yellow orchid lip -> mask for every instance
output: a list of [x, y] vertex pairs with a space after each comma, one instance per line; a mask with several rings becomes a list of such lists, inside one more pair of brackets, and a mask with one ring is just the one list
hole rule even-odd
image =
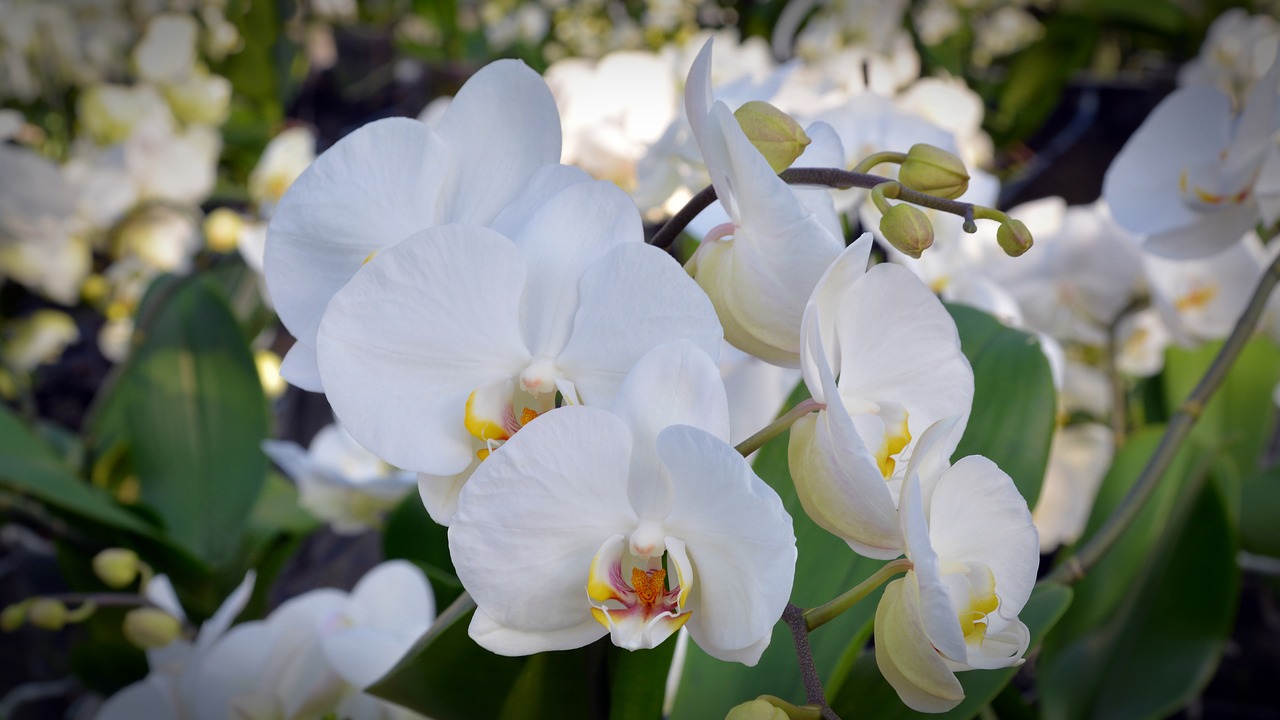
[[[690, 619], [691, 613], [685, 606], [690, 585], [686, 580], [687, 574], [681, 567], [684, 561], [664, 552], [655, 557], [634, 557], [627, 549], [627, 544], [621, 535], [615, 535], [605, 542], [591, 562], [587, 586], [592, 616], [610, 632], [615, 644], [628, 649], [653, 648], [674, 633]], [[668, 566], [676, 569], [674, 578], [669, 577]], [[630, 580], [626, 576], [624, 565], [630, 568]], [[663, 557], [668, 560], [664, 568]], [[677, 580], [672, 586], [669, 580]]]

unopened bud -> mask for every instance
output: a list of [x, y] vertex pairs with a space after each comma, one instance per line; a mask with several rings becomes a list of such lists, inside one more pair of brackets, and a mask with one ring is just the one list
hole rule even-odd
[[786, 712], [764, 700], [756, 699], [733, 707], [726, 716], [725, 720], [791, 720]]
[[94, 572], [107, 586], [116, 589], [120, 589], [132, 583], [137, 576], [139, 569], [139, 558], [134, 551], [122, 548], [111, 548], [102, 551], [95, 556], [92, 562]]
[[180, 620], [158, 608], [144, 607], [131, 610], [125, 616], [122, 630], [125, 637], [131, 644], [143, 649], [154, 649], [166, 646], [178, 638], [182, 630]]
[[741, 106], [734, 115], [747, 137], [766, 159], [775, 173], [779, 173], [788, 168], [802, 153], [811, 140], [795, 120], [767, 102], [759, 101], [750, 101]]
[[882, 217], [879, 225], [881, 233], [896, 249], [913, 258], [919, 258], [924, 250], [932, 245], [934, 238], [933, 227], [926, 214], [914, 206], [904, 203], [900, 203], [890, 208]]
[[228, 208], [217, 208], [206, 216], [203, 227], [207, 247], [211, 250], [221, 253], [233, 252], [237, 247], [240, 234], [244, 224], [242, 217], [236, 212]]
[[23, 626], [26, 623], [29, 601], [24, 601], [7, 606], [0, 614], [0, 630], [7, 632], [12, 632]]
[[67, 615], [67, 608], [62, 602], [51, 598], [35, 598], [27, 609], [27, 619], [30, 624], [41, 629], [54, 631], [62, 629], [66, 625]]
[[897, 180], [907, 187], [918, 191], [953, 200], [964, 194], [968, 188], [969, 175], [964, 164], [956, 155], [935, 146], [921, 143], [912, 146], [901, 165]]
[[1020, 256], [1032, 247], [1033, 239], [1026, 225], [1017, 219], [1010, 219], [1006, 222], [1001, 224], [997, 231], [997, 242], [1007, 255], [1014, 257]]

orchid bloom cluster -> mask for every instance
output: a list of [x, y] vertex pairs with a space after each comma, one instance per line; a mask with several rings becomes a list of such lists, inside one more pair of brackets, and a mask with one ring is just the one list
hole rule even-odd
[[406, 561], [390, 561], [371, 569], [349, 593], [332, 589], [313, 590], [286, 601], [263, 620], [231, 625], [248, 603], [256, 579], [251, 572], [191, 640], [160, 631], [188, 621], [169, 581], [163, 574], [148, 581], [144, 592], [151, 607], [132, 611], [141, 615], [133, 636], [154, 639], [146, 652], [151, 674], [107, 699], [96, 717], [104, 720], [237, 718], [264, 720], [326, 717], [330, 714], [355, 720], [407, 720], [422, 716], [361, 692], [393, 666], [435, 619], [432, 589], [420, 570]]
[[[187, 273], [201, 244], [199, 207], [213, 192], [222, 140], [218, 130], [230, 112], [231, 82], [209, 70], [205, 62], [223, 57], [239, 43], [238, 31], [223, 16], [222, 3], [205, 3], [181, 12], [145, 11], [138, 20], [123, 3], [67, 4], [17, 1], [4, 3], [5, 29], [0, 34], [0, 51], [5, 58], [0, 97], [29, 102], [77, 88], [78, 98], [63, 135], [50, 136], [16, 110], [0, 111], [0, 139], [15, 141], [0, 148], [0, 275], [18, 282], [57, 305], [74, 307], [84, 300], [107, 317], [98, 342], [105, 357], [117, 362], [127, 355], [135, 310], [148, 283], [161, 273]], [[10, 343], [40, 336], [39, 344], [57, 349], [74, 340], [53, 323], [30, 320], [27, 333], [17, 333]], [[15, 348], [9, 355], [55, 360], [59, 352], [35, 353]], [[13, 366], [10, 370], [31, 371], [30, 363]]]
[[[691, 64], [684, 92], [686, 123], [720, 201], [700, 223], [711, 227], [686, 268], [643, 239], [638, 208], [618, 186], [561, 163], [561, 120], [547, 83], [517, 61], [497, 61], [478, 72], [430, 123], [398, 119], [376, 120], [342, 139], [298, 177], [270, 217], [265, 254], [265, 281], [281, 319], [297, 340], [281, 369], [291, 383], [325, 393], [350, 437], [386, 462], [416, 473], [424, 506], [448, 531], [456, 573], [476, 604], [469, 633], [481, 646], [508, 656], [579, 647], [606, 635], [623, 649], [653, 648], [683, 628], [704, 651], [722, 660], [756, 664], [790, 597], [797, 553], [792, 521], [777, 495], [731, 445], [730, 399], [717, 366], [723, 342], [769, 363], [801, 370], [819, 411], [797, 422], [791, 438], [792, 473], [807, 513], [859, 553], [886, 560], [905, 554], [915, 569], [877, 644], [903, 648], [880, 664], [907, 704], [925, 709], [952, 707], [961, 697], [953, 671], [1018, 664], [1030, 637], [1017, 617], [1036, 575], [1038, 543], [1030, 512], [1009, 477], [983, 457], [949, 464], [973, 402], [973, 377], [952, 320], [926, 283], [891, 263], [868, 267], [873, 237], [864, 235], [847, 248], [831, 194], [823, 188], [792, 188], [777, 175], [800, 151], [781, 160], [743, 128], [773, 127], [773, 116], [736, 116], [713, 92], [712, 46], [708, 40]], [[800, 163], [844, 167], [845, 149], [830, 124], [814, 122]], [[980, 490], [955, 508], [932, 497], [967, 496], [970, 483]], [[538, 567], [538, 583], [521, 581]]]

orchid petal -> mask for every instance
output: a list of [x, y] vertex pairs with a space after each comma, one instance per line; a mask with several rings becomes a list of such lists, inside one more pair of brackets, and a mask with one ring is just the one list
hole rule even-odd
[[585, 271], [579, 287], [579, 305], [570, 339], [556, 362], [563, 375], [575, 385], [581, 401], [593, 405], [609, 407], [625, 374], [651, 348], [673, 339], [686, 339], [698, 346], [714, 360], [718, 359], [722, 333], [713, 308], [705, 295], [671, 257], [661, 250], [642, 243], [626, 243], [612, 250]]
[[392, 118], [372, 122], [342, 138], [299, 176], [277, 206], [269, 226], [264, 261], [268, 290], [282, 322], [301, 344], [314, 348], [320, 322], [330, 298], [356, 273], [371, 254], [385, 250], [415, 232], [436, 223], [436, 201], [448, 164], [447, 149], [436, 133], [415, 120]]
[[417, 473], [419, 493], [424, 505], [432, 519], [440, 525], [448, 526], [456, 511], [458, 498], [462, 488], [482, 461], [479, 457], [473, 457], [468, 467], [461, 472], [453, 475], [433, 475], [425, 473]]
[[564, 190], [574, 185], [590, 182], [592, 178], [585, 171], [573, 166], [558, 164], [541, 166], [527, 181], [522, 191], [505, 206], [488, 226], [507, 237], [516, 237], [522, 228], [536, 212], [552, 198]]
[[957, 610], [950, 598], [943, 578], [940, 557], [931, 543], [930, 529], [921, 496], [920, 479], [918, 475], [909, 475], [904, 482], [899, 503], [899, 516], [908, 558], [913, 562], [913, 569], [909, 576], [918, 590], [918, 609], [919, 621], [929, 644], [944, 658], [963, 662], [967, 655], [965, 639], [958, 621]]
[[314, 348], [301, 342], [295, 342], [286, 353], [280, 368], [280, 375], [291, 384], [304, 390], [320, 393], [324, 391], [319, 372], [317, 356]]
[[960, 414], [962, 427], [966, 424], [973, 398], [973, 372], [961, 349], [955, 322], [930, 290], [906, 268], [888, 263], [873, 267], [844, 293], [836, 318], [837, 334], [841, 349], [839, 389], [847, 405], [855, 400], [890, 401], [900, 404], [909, 413], [908, 426], [911, 437], [919, 437], [934, 421]]
[[228, 630], [234, 620], [244, 609], [248, 603], [256, 581], [256, 573], [251, 569], [246, 574], [242, 581], [227, 597], [212, 617], [202, 624], [197, 636], [195, 651], [197, 655], [202, 654]]
[[[827, 374], [840, 365], [839, 346], [837, 341], [835, 320], [843, 295], [857, 280], [865, 274], [874, 242], [870, 233], [864, 233], [844, 249], [824, 272], [814, 287], [802, 319], [802, 330], [806, 333], [816, 333], [817, 342], [811, 341], [804, 344], [807, 352], [802, 351], [801, 368], [806, 384], [812, 393], [824, 385], [817, 364], [819, 358], [825, 358]], [[816, 352], [819, 347], [824, 348], [825, 352]]]
[[1178, 179], [1185, 168], [1214, 160], [1227, 145], [1231, 135], [1231, 100], [1217, 88], [1209, 86], [1189, 86], [1175, 91], [1150, 114], [1110, 165], [1104, 177], [1103, 194], [1119, 223], [1135, 233], [1159, 234], [1192, 223], [1199, 214], [1183, 203]]
[[465, 401], [476, 388], [496, 377], [516, 375], [530, 358], [520, 339], [519, 306], [526, 275], [523, 258], [511, 242], [488, 229], [455, 225], [430, 228], [401, 243], [364, 268], [333, 298], [320, 332], [320, 365], [329, 400], [345, 426], [362, 446], [395, 466], [445, 476], [463, 471], [473, 460], [472, 438], [464, 426]]
[[695, 643], [714, 657], [730, 656], [752, 666], [760, 656], [741, 657], [741, 650], [762, 651], [791, 594], [797, 550], [791, 520], [777, 495], [751, 469], [744, 459], [722, 440], [696, 427], [674, 426], [662, 431], [657, 438], [657, 452], [672, 480], [675, 498], [665, 525], [669, 535], [684, 542], [696, 572], [696, 583], [690, 601], [691, 618], [686, 626]]
[[452, 222], [488, 225], [513, 198], [519, 195], [539, 166], [559, 163], [561, 152], [561, 131], [559, 114], [549, 88], [538, 74], [518, 60], [498, 60], [482, 68], [460, 89], [437, 124], [436, 130], [449, 148], [453, 171], [441, 194], [442, 217]]
[[572, 185], [553, 196], [527, 220], [514, 240], [528, 262], [528, 278], [521, 306], [524, 310], [522, 324], [526, 343], [535, 357], [556, 357], [567, 343], [579, 305], [579, 283], [586, 269], [613, 248], [628, 242], [638, 243], [644, 238], [639, 215], [631, 199], [614, 184], [604, 181], [592, 181]]
[[919, 712], [940, 713], [951, 710], [964, 699], [964, 690], [943, 659], [931, 645], [921, 620], [920, 593], [910, 572], [907, 577], [888, 583], [877, 607], [874, 627], [876, 660], [881, 673], [908, 707]]
[[627, 475], [632, 445], [631, 433], [625, 422], [598, 407], [566, 406], [534, 419], [483, 464], [463, 487], [449, 533], [449, 546], [459, 577], [486, 615], [498, 625], [538, 635], [568, 630], [593, 621], [583, 587], [590, 564], [605, 538], [635, 526], [638, 521], [627, 499]]
[[663, 473], [656, 449], [656, 438], [662, 430], [673, 425], [689, 425], [705, 430], [727, 442], [729, 435], [728, 402], [718, 368], [708, 355], [691, 342], [679, 341], [659, 346], [645, 354], [629, 372], [620, 387], [614, 401], [613, 412], [625, 421], [632, 430], [634, 442], [631, 460], [629, 495], [632, 506], [641, 518], [662, 518], [669, 512], [671, 499], [670, 479]]
[[[481, 646], [499, 655], [512, 656], [523, 656], [547, 651], [572, 649], [584, 646], [607, 634], [608, 630], [599, 623], [589, 612], [584, 615], [586, 619], [576, 625], [559, 629], [540, 629], [532, 631], [524, 631], [504, 626], [496, 622], [481, 608], [476, 608], [469, 627], [469, 635]], [[583, 600], [583, 607], [589, 607]]]
[[183, 717], [178, 701], [170, 684], [154, 673], [118, 691], [104, 702], [94, 717], [98, 720], [136, 720], [141, 717], [151, 720], [178, 720]]
[[[1039, 559], [1039, 539], [1026, 503], [1009, 476], [988, 459], [980, 456], [969, 456], [955, 463], [937, 484], [933, 493], [929, 532], [933, 548], [939, 556], [949, 561], [969, 562], [979, 561], [989, 568], [995, 579], [995, 590], [1000, 600], [1000, 617], [1014, 618], [1028, 600], [1036, 578]], [[997, 631], [1003, 629], [992, 623], [988, 628]]]

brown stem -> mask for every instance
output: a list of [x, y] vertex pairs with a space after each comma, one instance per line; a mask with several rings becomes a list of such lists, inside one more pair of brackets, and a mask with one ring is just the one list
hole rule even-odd
[[806, 694], [807, 702], [818, 707], [824, 720], [841, 720], [829, 706], [817, 671], [808, 637], [809, 633], [803, 609], [789, 602], [784, 611], [782, 618], [792, 632], [798, 661]]

